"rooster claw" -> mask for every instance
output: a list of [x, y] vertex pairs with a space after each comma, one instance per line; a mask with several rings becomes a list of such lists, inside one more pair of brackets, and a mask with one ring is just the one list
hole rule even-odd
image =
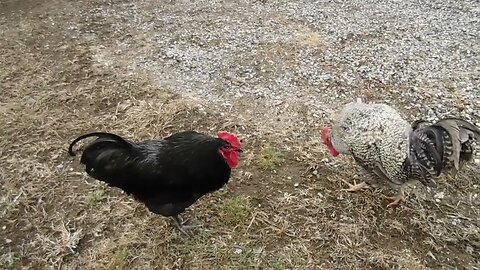
[[187, 222], [183, 220], [180, 216], [174, 216], [173, 218], [175, 222], [175, 225], [179, 231], [183, 234], [188, 237], [192, 237], [193, 235], [193, 233], [189, 230], [202, 227], [204, 226], [202, 224], [196, 225], [183, 225]]
[[341, 191], [354, 192], [364, 189], [370, 188], [369, 187], [368, 183], [362, 182], [358, 184], [357, 184], [355, 180], [354, 179], [354, 184], [352, 184], [342, 179], [342, 183], [343, 182], [349, 186], [349, 188], [345, 189], [341, 189]]
[[394, 201], [390, 203], [386, 206], [389, 207], [398, 206], [400, 203], [405, 202], [406, 202], [405, 194], [403, 189], [400, 189], [397, 195], [396, 196], [386, 197], [387, 198], [390, 200], [392, 200]]
[[193, 229], [200, 228], [204, 226], [201, 224], [197, 225], [187, 225], [177, 226], [177, 227], [181, 233], [188, 237], [193, 237], [193, 233], [190, 231]]

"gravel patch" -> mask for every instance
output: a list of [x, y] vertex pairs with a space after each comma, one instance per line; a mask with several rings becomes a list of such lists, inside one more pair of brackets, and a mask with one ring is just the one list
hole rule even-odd
[[[276, 104], [284, 102], [306, 104], [315, 110], [330, 111], [342, 104], [359, 97], [395, 104], [402, 110], [412, 112], [411, 117], [420, 116], [430, 119], [453, 114], [478, 122], [480, 101], [479, 94], [479, 30], [480, 6], [477, 1], [329, 1], [173, 1], [161, 5], [154, 1], [145, 1], [138, 3], [124, 3], [113, 5], [105, 5], [91, 11], [90, 15], [109, 23], [116, 41], [95, 49], [98, 53], [100, 62], [113, 63], [127, 74], [148, 71], [160, 86], [207, 101], [218, 101], [231, 105], [244, 97]], [[93, 38], [106, 38], [102, 34]]]

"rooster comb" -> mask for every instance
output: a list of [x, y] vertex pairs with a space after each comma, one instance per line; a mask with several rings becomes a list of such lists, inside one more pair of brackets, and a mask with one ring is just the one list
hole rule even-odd
[[227, 142], [234, 148], [240, 149], [241, 148], [241, 144], [240, 141], [236, 135], [232, 133], [224, 131], [222, 131], [217, 134], [218, 139], [219, 138], [222, 139]]

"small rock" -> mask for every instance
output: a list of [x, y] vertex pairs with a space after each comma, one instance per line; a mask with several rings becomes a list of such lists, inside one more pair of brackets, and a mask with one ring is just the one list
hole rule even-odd
[[242, 249], [238, 248], [237, 247], [234, 251], [235, 254], [241, 254], [243, 252]]
[[274, 104], [274, 106], [278, 106], [284, 103], [284, 101], [282, 100], [278, 100], [280, 101], [276, 101]]
[[461, 111], [465, 110], [465, 105], [463, 103], [459, 103], [454, 106]]
[[290, 180], [293, 178], [290, 176], [288, 176], [287, 179]]
[[253, 253], [258, 256], [262, 254], [263, 252], [263, 248], [257, 248], [253, 250]]
[[294, 187], [298, 187], [299, 185], [299, 183], [295, 183], [294, 186]]
[[435, 193], [434, 198], [439, 200], [444, 198], [444, 192], [440, 192], [436, 194]]

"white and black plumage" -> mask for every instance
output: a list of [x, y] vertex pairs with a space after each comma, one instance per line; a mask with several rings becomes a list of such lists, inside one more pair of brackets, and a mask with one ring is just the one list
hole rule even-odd
[[[480, 129], [474, 125], [462, 119], [456, 118], [445, 118], [434, 123], [418, 120], [411, 124], [402, 117], [398, 111], [388, 105], [382, 104], [368, 104], [358, 101], [346, 105], [338, 114], [332, 128], [323, 128], [322, 133], [323, 142], [328, 148], [333, 157], [339, 154], [350, 154], [369, 177], [367, 181], [371, 184], [386, 185], [399, 189], [399, 194], [389, 206], [395, 205], [404, 200], [404, 191], [403, 186], [409, 181], [418, 180], [427, 185], [435, 185], [435, 179], [443, 172], [452, 168], [456, 171], [460, 170], [464, 164], [472, 159], [473, 151], [472, 145], [475, 140], [480, 142]], [[366, 182], [356, 185], [351, 185], [348, 191], [354, 191], [366, 187]]]
[[85, 170], [91, 177], [121, 189], [146, 205], [149, 210], [159, 215], [173, 217], [179, 229], [185, 234], [185, 227], [179, 216], [184, 210], [206, 194], [218, 190], [226, 184], [230, 177], [231, 169], [237, 166], [241, 145], [236, 135], [226, 132], [219, 132], [216, 137], [192, 131], [187, 131], [174, 134], [162, 140], [151, 140], [135, 143], [127, 140], [115, 134], [99, 132], [82, 135], [74, 140], [70, 145], [68, 150], [71, 155], [75, 155], [72, 147], [79, 141], [91, 136], [99, 137], [84, 148], [80, 162], [85, 165]]

